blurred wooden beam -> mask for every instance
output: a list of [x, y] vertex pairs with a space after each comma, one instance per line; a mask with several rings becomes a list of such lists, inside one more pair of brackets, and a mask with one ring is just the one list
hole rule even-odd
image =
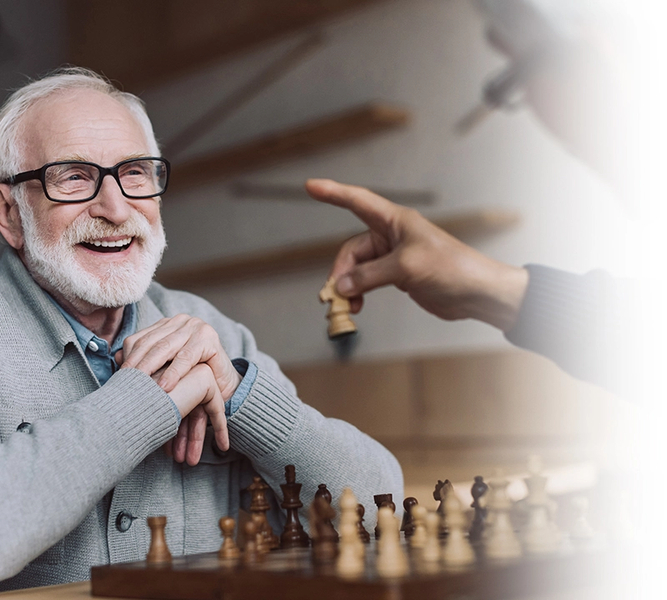
[[[229, 190], [234, 197], [249, 200], [257, 200], [308, 201], [312, 202], [312, 198], [308, 195], [303, 184], [299, 185], [285, 184], [257, 184], [246, 180], [230, 183]], [[396, 203], [408, 206], [427, 206], [435, 204], [436, 195], [432, 190], [378, 188], [370, 186], [371, 190], [377, 194], [389, 199]]]
[[67, 61], [77, 65], [90, 67], [123, 84], [125, 88], [136, 92], [211, 64], [221, 59], [250, 49], [283, 36], [321, 23], [326, 20], [381, 0], [242, 0], [120, 0], [109, 2], [82, 0], [66, 0]]
[[[163, 272], [158, 270], [157, 281], [168, 287], [182, 289], [195, 289], [199, 287], [230, 284], [249, 279], [316, 268], [331, 264], [342, 244], [356, 231], [349, 235], [262, 251], [238, 257], [232, 257]], [[447, 217], [433, 222], [456, 237], [462, 239], [491, 234], [505, 230], [517, 224], [520, 220], [518, 212], [498, 209], [484, 209], [470, 213]]]
[[345, 112], [322, 118], [310, 123], [267, 135], [261, 138], [231, 148], [220, 150], [188, 162], [174, 165], [170, 183], [169, 191], [173, 191], [204, 184], [281, 161], [306, 156], [329, 149], [333, 146], [365, 137], [405, 125], [408, 121], [408, 112], [404, 109], [384, 104], [374, 103], [355, 107]]

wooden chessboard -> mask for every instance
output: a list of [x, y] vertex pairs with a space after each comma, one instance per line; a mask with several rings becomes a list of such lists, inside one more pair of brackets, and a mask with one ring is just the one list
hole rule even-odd
[[310, 549], [276, 550], [267, 555], [262, 563], [251, 566], [221, 562], [216, 553], [176, 557], [167, 565], [149, 565], [144, 561], [94, 567], [91, 574], [93, 595], [164, 600], [411, 600], [511, 599], [593, 587], [609, 580], [607, 575], [615, 569], [609, 562], [609, 556], [589, 553], [520, 560], [504, 564], [482, 564], [458, 572], [442, 570], [432, 574], [419, 573], [419, 565], [413, 564], [412, 574], [399, 579], [381, 579], [374, 570], [374, 550], [372, 546], [367, 553], [366, 572], [361, 578], [349, 580], [336, 576], [334, 566], [316, 567], [312, 565]]

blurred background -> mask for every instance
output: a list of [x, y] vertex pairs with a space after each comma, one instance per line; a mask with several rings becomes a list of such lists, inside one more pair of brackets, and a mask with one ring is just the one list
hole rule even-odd
[[632, 276], [638, 227], [604, 181], [566, 152], [527, 110], [497, 111], [465, 136], [456, 134], [456, 124], [480, 101], [483, 85], [507, 63], [485, 40], [485, 18], [473, 1], [463, 0], [216, 0], [157, 0], [97, 2], [82, 0], [1, 0], [0, 5], [0, 89], [4, 91], [66, 63], [93, 68], [145, 101], [164, 155], [173, 162], [173, 185], [164, 198], [163, 213], [169, 246], [157, 278], [167, 286], [194, 291], [252, 330], [260, 348], [274, 357], [297, 385], [302, 398], [329, 416], [347, 419], [388, 446], [403, 464], [407, 494], [427, 501], [438, 478], [464, 482], [500, 466], [517, 475], [524, 471], [526, 455], [539, 452], [554, 473], [567, 466], [569, 475], [551, 480], [564, 491], [592, 484], [600, 469], [626, 468], [634, 459], [629, 441], [635, 433], [635, 407], [566, 375], [546, 359], [514, 349], [499, 332], [479, 322], [439, 322], [394, 288], [372, 292], [356, 321], [361, 332], [351, 354], [344, 361], [326, 335], [325, 308], [317, 298], [339, 243], [364, 228], [350, 213], [309, 200], [301, 188], [307, 177], [325, 177], [365, 186], [415, 208], [482, 252], [510, 264], [540, 263], [580, 273], [602, 267], [618, 276]]

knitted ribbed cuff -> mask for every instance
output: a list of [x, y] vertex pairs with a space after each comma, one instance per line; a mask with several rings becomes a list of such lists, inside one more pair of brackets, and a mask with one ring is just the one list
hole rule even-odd
[[248, 395], [243, 403], [229, 419], [228, 423], [231, 447], [251, 458], [258, 458], [275, 451], [287, 440], [294, 428], [298, 418], [301, 404], [299, 400], [288, 393], [267, 373], [259, 369], [256, 378]]
[[106, 415], [124, 442], [126, 451], [133, 462], [138, 463], [148, 454], [176, 435], [178, 427], [178, 421], [171, 399], [157, 384], [151, 377], [136, 369], [127, 368], [117, 371], [102, 388], [90, 395], [91, 403]]

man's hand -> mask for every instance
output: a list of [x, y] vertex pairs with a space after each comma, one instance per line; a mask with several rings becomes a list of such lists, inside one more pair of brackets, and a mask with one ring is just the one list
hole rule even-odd
[[[191, 369], [176, 385], [169, 394], [183, 417], [176, 437], [168, 442], [165, 447], [166, 451], [178, 462], [186, 461], [191, 466], [196, 465], [201, 457], [208, 419], [209, 418], [214, 429], [216, 443], [221, 450], [229, 450], [229, 440], [226, 420], [224, 412], [224, 400], [219, 390], [216, 378], [208, 365], [204, 364], [198, 364]], [[156, 381], [164, 374], [159, 371], [152, 376]]]
[[168, 394], [197, 364], [206, 363], [212, 372], [225, 401], [231, 397], [242, 380], [221, 345], [217, 332], [209, 325], [200, 319], [183, 314], [169, 318], [165, 318], [127, 338], [124, 343], [122, 353], [117, 360], [122, 368], [136, 368], [152, 376], [159, 370], [166, 366], [157, 382]]
[[349, 209], [368, 226], [369, 230], [348, 240], [340, 250], [330, 273], [337, 281], [337, 293], [350, 299], [352, 312], [357, 313], [362, 307], [364, 293], [376, 288], [391, 284], [406, 292], [423, 308], [441, 318], [449, 320], [475, 318], [507, 331], [514, 325], [527, 287], [528, 275], [525, 269], [513, 267], [491, 259], [464, 244], [430, 222], [414, 210], [397, 205], [363, 188], [341, 184], [330, 180], [310, 179], [306, 184], [306, 190], [315, 199]]

